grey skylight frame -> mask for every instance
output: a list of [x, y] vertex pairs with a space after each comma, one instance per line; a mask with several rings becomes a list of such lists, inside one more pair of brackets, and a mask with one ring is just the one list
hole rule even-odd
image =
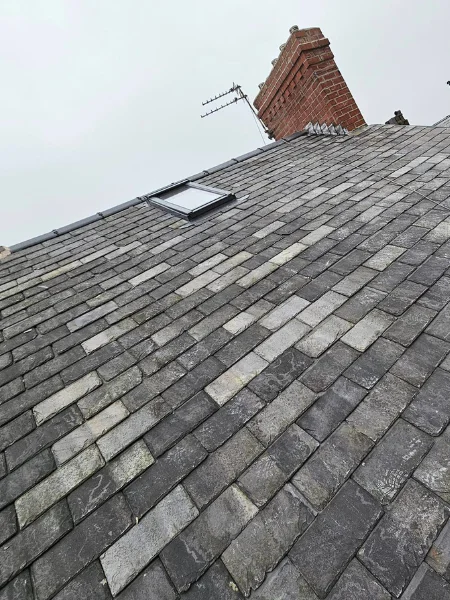
[[[235, 199], [235, 195], [228, 191], [222, 189], [204, 185], [186, 180], [159, 190], [146, 199], [148, 203], [174, 215], [189, 220], [196, 218], [230, 201]], [[181, 206], [162, 197], [169, 192], [174, 192], [183, 188], [192, 188], [218, 195], [220, 196], [198, 207], [189, 209]]]

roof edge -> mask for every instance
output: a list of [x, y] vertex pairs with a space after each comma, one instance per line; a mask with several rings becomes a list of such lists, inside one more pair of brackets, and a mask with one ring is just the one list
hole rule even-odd
[[[124, 202], [113, 207], [96, 213], [95, 214], [49, 232], [12, 245], [8, 248], [10, 252], [8, 255], [33, 246], [56, 238], [90, 224], [99, 221], [140, 203], [150, 196], [154, 195], [169, 186], [165, 186], [142, 196], [139, 196], [129, 201]], [[215, 173], [221, 170], [241, 163], [249, 159], [262, 154], [277, 147], [295, 140], [299, 137], [307, 135], [307, 131], [299, 131], [277, 141], [238, 156], [227, 161], [181, 180], [177, 183], [191, 182]], [[0, 252], [0, 260], [5, 257]]]

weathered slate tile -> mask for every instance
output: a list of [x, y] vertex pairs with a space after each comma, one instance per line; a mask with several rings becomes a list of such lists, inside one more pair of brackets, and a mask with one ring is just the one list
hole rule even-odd
[[413, 398], [417, 391], [414, 387], [402, 380], [389, 373], [387, 373], [349, 416], [347, 420], [353, 427], [371, 439], [375, 442], [385, 433], [400, 414], [406, 408]]
[[234, 479], [238, 477], [245, 468], [254, 461], [257, 456], [263, 451], [263, 447], [247, 429], [243, 428], [207, 458], [208, 459], [186, 478], [184, 484], [188, 492], [198, 507], [202, 508], [225, 489]]
[[[257, 396], [245, 388], [210, 417], [194, 431], [194, 435], [208, 452], [212, 452], [227, 440], [265, 406], [264, 402]], [[146, 441], [153, 453], [154, 449], [147, 439]], [[191, 400], [196, 401], [197, 396]]]
[[405, 380], [413, 385], [418, 387], [422, 386], [432, 372], [444, 358], [450, 349], [450, 344], [441, 340], [423, 333], [406, 351], [391, 369], [392, 373]]
[[236, 363], [229, 369], [206, 387], [205, 391], [218, 405], [222, 406], [234, 396], [248, 383], [268, 366], [268, 362], [254, 352], [250, 352], [246, 356]]
[[448, 268], [448, 260], [444, 258], [440, 258], [436, 256], [433, 256], [428, 259], [407, 278], [419, 284], [430, 286], [438, 280]]
[[32, 458], [23, 465], [2, 479], [0, 481], [0, 509], [6, 506], [12, 502], [54, 471], [56, 465], [52, 454], [50, 450], [45, 450]]
[[78, 401], [77, 404], [81, 412], [86, 419], [91, 417], [104, 408], [129, 392], [141, 383], [142, 379], [142, 374], [137, 367], [133, 367], [116, 378], [103, 385], [98, 389], [90, 393]]
[[75, 598], [86, 600], [111, 600], [112, 597], [107, 586], [104, 582], [104, 574], [98, 561], [96, 561], [89, 566], [76, 577], [55, 596], [55, 600], [72, 600]]
[[16, 500], [15, 504], [18, 520], [21, 528], [32, 522], [41, 514], [51, 506], [66, 495], [103, 466], [104, 462], [97, 448], [92, 446], [73, 459], [68, 463], [51, 474], [45, 479], [36, 485], [30, 490]]
[[231, 578], [229, 573], [223, 564], [221, 560], [217, 560], [197, 582], [193, 584], [189, 590], [180, 596], [184, 600], [210, 600], [213, 598], [219, 598], [222, 600], [244, 600], [236, 585]]
[[303, 373], [313, 362], [310, 358], [294, 348], [290, 348], [279, 356], [264, 370], [248, 384], [249, 389], [255, 393], [262, 399], [267, 402], [275, 399], [279, 393]]
[[160, 398], [155, 398], [131, 415], [125, 420], [98, 440], [97, 444], [105, 460], [108, 461], [149, 430], [165, 416], [170, 412], [169, 406]]
[[79, 380], [67, 386], [60, 391], [47, 398], [35, 406], [33, 410], [37, 425], [39, 425], [92, 391], [101, 385], [102, 382], [96, 373], [93, 372], [86, 375]]
[[289, 554], [291, 560], [319, 597], [324, 598], [338, 578], [344, 571], [358, 548], [382, 515], [382, 510], [379, 504], [364, 490], [352, 481], [348, 481], [345, 485], [323, 512], [318, 515], [313, 523], [306, 532], [296, 543]]
[[352, 327], [351, 323], [333, 315], [331, 315], [319, 324], [315, 329], [296, 344], [296, 348], [311, 357], [317, 357], [330, 347], [333, 343], [341, 337]]
[[344, 422], [319, 448], [293, 478], [292, 482], [313, 506], [318, 510], [322, 510], [367, 454], [373, 445], [372, 441], [364, 435], [360, 433], [348, 424]]
[[221, 375], [225, 371], [225, 367], [220, 361], [213, 357], [210, 357], [193, 369], [162, 393], [162, 397], [172, 408], [176, 408], [200, 391], [210, 383]]
[[435, 598], [438, 600], [450, 600], [450, 584], [443, 579], [424, 564], [422, 564], [406, 590], [402, 596], [402, 600], [431, 600]]
[[318, 598], [288, 558], [284, 558], [272, 572], [268, 574], [265, 580], [259, 588], [252, 592], [252, 600], [272, 600], [276, 599], [291, 600], [318, 600]]
[[70, 530], [72, 526], [72, 520], [66, 503], [62, 501], [51, 509], [30, 526], [9, 541], [6, 545], [1, 548], [0, 575], [0, 587], [8, 581], [36, 559]]
[[390, 511], [383, 518], [369, 537], [359, 552], [359, 558], [389, 592], [398, 597], [409, 583], [448, 516], [449, 512], [445, 504], [416, 481], [409, 480], [400, 495], [391, 506]]
[[255, 349], [255, 353], [267, 361], [271, 362], [305, 335], [310, 329], [306, 324], [294, 318], [274, 333], [259, 345]]
[[285, 301], [277, 306], [267, 314], [259, 321], [260, 325], [272, 331], [274, 331], [278, 329], [297, 315], [297, 314], [308, 306], [309, 302], [295, 294]]
[[399, 419], [386, 434], [352, 476], [354, 480], [372, 494], [381, 504], [387, 504], [392, 501], [413, 471], [420, 463], [433, 444], [432, 438], [401, 419]]
[[257, 513], [257, 509], [244, 494], [240, 491], [238, 487], [233, 485], [226, 490], [207, 508], [182, 532], [164, 548], [160, 555], [171, 579], [179, 592], [184, 591], [206, 571], [210, 564], [219, 556]]
[[34, 600], [34, 595], [30, 576], [28, 571], [24, 571], [0, 591], [0, 600]]
[[198, 515], [198, 511], [182, 487], [178, 486], [171, 492], [151, 511], [124, 535], [117, 540], [101, 557], [101, 563], [113, 596], [121, 591], [168, 543]]
[[389, 315], [377, 309], [373, 309], [370, 313], [361, 320], [349, 331], [342, 337], [342, 342], [362, 352], [364, 352], [392, 323], [394, 319]]
[[445, 432], [436, 440], [433, 447], [414, 473], [414, 477], [420, 481], [431, 490], [442, 498], [447, 502], [450, 500], [450, 466], [449, 462], [450, 450], [450, 430], [448, 427]]
[[364, 598], [367, 600], [391, 600], [391, 596], [361, 564], [358, 560], [354, 559], [349, 565], [342, 575], [337, 583], [333, 588], [329, 596], [329, 600], [360, 600]]
[[315, 327], [329, 315], [344, 303], [347, 299], [347, 297], [332, 291], [329, 291], [302, 311], [298, 316], [299, 319], [311, 327]]
[[168, 451], [131, 483], [124, 491], [128, 502], [137, 518], [142, 516], [167, 494], [209, 455], [193, 436], [185, 436], [179, 443]]
[[211, 400], [207, 394], [202, 391], [186, 402], [171, 414], [168, 415], [154, 427], [144, 437], [146, 443], [155, 457], [159, 456], [184, 436], [189, 433], [200, 423], [206, 419], [217, 410], [217, 405]]
[[16, 516], [14, 507], [15, 506], [11, 505], [6, 508], [0, 512], [0, 544], [2, 544], [16, 533], [17, 529]]
[[355, 324], [367, 315], [371, 310], [377, 306], [386, 295], [384, 292], [369, 287], [365, 287], [352, 297], [334, 312], [335, 315], [350, 322]]
[[295, 381], [280, 394], [257, 415], [249, 422], [247, 427], [260, 442], [266, 446], [270, 444], [310, 406], [316, 398], [316, 395], [308, 388], [298, 381]]
[[338, 341], [311, 366], [301, 377], [301, 381], [312, 390], [318, 393], [327, 389], [359, 356], [359, 352], [343, 343]]
[[447, 522], [440, 534], [433, 544], [426, 558], [427, 563], [439, 574], [448, 581], [450, 581], [450, 522]]
[[243, 594], [247, 596], [252, 589], [258, 589], [265, 577], [266, 572], [272, 570], [291, 547], [299, 535], [303, 533], [313, 519], [313, 514], [303, 502], [295, 488], [288, 484], [275, 497], [253, 520], [235, 540], [231, 543], [222, 556], [222, 560]]
[[405, 411], [404, 418], [431, 435], [436, 436], [440, 434], [448, 424], [450, 420], [450, 408], [448, 400], [450, 391], [450, 373], [441, 369], [436, 369], [426, 382], [414, 399]]
[[422, 306], [413, 305], [384, 332], [383, 336], [406, 347], [410, 345], [420, 334], [432, 320], [437, 313]]
[[299, 426], [320, 442], [326, 439], [330, 433], [336, 429], [340, 424], [352, 411], [359, 404], [366, 394], [366, 390], [344, 377], [340, 377], [323, 395], [319, 397], [309, 409], [301, 416], [297, 422]]
[[156, 559], [135, 579], [131, 583], [126, 589], [117, 596], [117, 600], [176, 600], [176, 594], [160, 561]]
[[345, 372], [345, 376], [366, 389], [371, 389], [386, 373], [404, 352], [404, 348], [398, 344], [389, 341], [383, 338], [379, 338], [374, 344], [355, 361]]
[[[97, 559], [102, 552], [129, 529], [132, 524], [132, 516], [122, 495], [117, 494], [81, 523], [49, 550], [40, 558], [34, 562], [31, 568], [35, 591], [37, 600], [46, 600], [54, 594], [91, 562]], [[72, 548], [77, 548], [77, 552], [73, 552]], [[93, 530], [96, 534], [92, 535]], [[66, 559], [70, 556], [70, 560]]]
[[31, 411], [27, 411], [6, 425], [0, 428], [0, 451], [2, 451], [16, 441], [23, 437], [35, 428], [35, 421]]

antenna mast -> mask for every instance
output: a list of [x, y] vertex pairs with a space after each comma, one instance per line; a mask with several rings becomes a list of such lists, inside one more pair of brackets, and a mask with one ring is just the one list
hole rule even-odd
[[[267, 129], [250, 103], [246, 94], [244, 94], [240, 85], [233, 83], [230, 89], [202, 103], [202, 106], [207, 105], [229, 94], [233, 94], [237, 95], [232, 100], [213, 109], [201, 115], [201, 119], [208, 116], [242, 100], [244, 100], [250, 109], [254, 118], [256, 119], [257, 123], [263, 129], [264, 133], [270, 137], [271, 132]], [[264, 137], [263, 140], [265, 144]]]

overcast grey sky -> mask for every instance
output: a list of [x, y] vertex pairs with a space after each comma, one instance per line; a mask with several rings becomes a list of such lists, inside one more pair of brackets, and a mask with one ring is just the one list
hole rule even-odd
[[368, 123], [383, 123], [399, 108], [412, 124], [431, 124], [450, 113], [450, 65], [449, 0], [320, 0], [305, 2], [293, 1], [195, 0], [0, 0], [0, 206], [0, 245], [10, 245], [82, 218], [263, 145], [249, 110], [242, 102], [206, 119], [200, 119], [201, 101], [226, 89], [236, 80], [253, 101], [258, 83], [267, 77], [280, 44], [287, 40], [289, 27], [296, 23], [300, 28], [318, 26], [330, 39], [336, 61]]

